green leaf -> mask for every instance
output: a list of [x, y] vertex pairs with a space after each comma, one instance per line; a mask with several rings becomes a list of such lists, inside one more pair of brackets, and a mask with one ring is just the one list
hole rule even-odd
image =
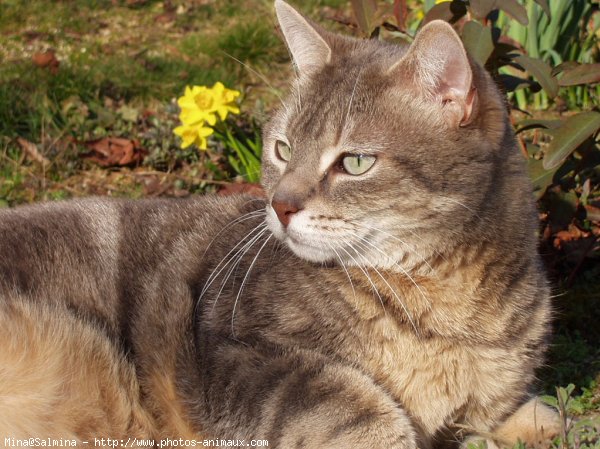
[[529, 23], [527, 12], [525, 8], [516, 0], [496, 0], [496, 7], [502, 10], [510, 15], [522, 25], [526, 27]]
[[462, 40], [469, 55], [482, 65], [484, 65], [491, 54], [494, 48], [492, 37], [491, 29], [480, 24], [474, 21], [469, 21], [464, 26], [462, 36]]
[[507, 92], [512, 92], [521, 89], [526, 88], [531, 88], [534, 92], [537, 87], [538, 91], [541, 88], [539, 84], [533, 81], [526, 79], [517, 77], [507, 74], [499, 74], [498, 79], [502, 84], [504, 88]]
[[579, 63], [578, 63], [574, 61], [565, 61], [554, 67], [551, 72], [553, 76], [555, 76], [567, 70], [575, 68], [579, 66]]
[[560, 120], [537, 119], [525, 119], [515, 123], [518, 128], [516, 132], [517, 134], [523, 131], [530, 129], [540, 128], [551, 129], [551, 130], [560, 128], [564, 121]]
[[492, 10], [500, 9], [504, 11], [524, 26], [528, 26], [528, 18], [526, 9], [516, 0], [470, 0], [470, 6], [472, 14], [479, 19], [485, 19]]
[[472, 13], [476, 18], [480, 19], [484, 19], [492, 10], [497, 8], [496, 3], [498, 2], [495, 0], [470, 0], [470, 8]]
[[367, 36], [370, 35], [371, 31], [372, 19], [374, 14], [377, 9], [377, 5], [376, 0], [352, 0], [351, 2], [355, 17], [357, 21], [359, 27], [362, 33]]
[[551, 11], [549, 6], [547, 0], [535, 0], [536, 3], [541, 6], [548, 18], [551, 19]]
[[546, 190], [553, 182], [553, 178], [556, 170], [548, 170], [544, 169], [542, 161], [532, 158], [528, 158], [528, 173], [534, 187], [534, 192], [536, 199], [540, 199], [545, 194]]
[[543, 165], [545, 169], [552, 169], [557, 167], [574, 151], [587, 139], [596, 133], [600, 127], [600, 113], [596, 112], [584, 112], [567, 118], [562, 126], [558, 128], [552, 133], [554, 137], [547, 149], [543, 161]]
[[558, 82], [552, 75], [552, 70], [549, 65], [541, 60], [528, 57], [524, 55], [519, 55], [513, 60], [521, 66], [539, 82], [544, 90], [550, 98], [556, 97], [558, 90]]
[[549, 395], [542, 395], [544, 396], [540, 396], [541, 401], [550, 406], [556, 408], [558, 408], [558, 401], [556, 397]]
[[124, 104], [119, 108], [117, 109], [117, 113], [120, 114], [123, 119], [124, 120], [130, 122], [137, 122], [139, 115], [139, 111], [135, 108], [129, 106], [125, 104]]
[[465, 5], [462, 1], [453, 0], [452, 2], [443, 2], [435, 5], [429, 10], [420, 24], [419, 27], [421, 27], [427, 23], [436, 20], [443, 20], [452, 23], [457, 21], [467, 13], [467, 9]]
[[587, 84], [600, 82], [600, 66], [599, 62], [594, 64], [583, 64], [573, 67], [567, 68], [562, 71], [562, 75], [558, 82], [560, 86], [570, 86], [582, 84]]

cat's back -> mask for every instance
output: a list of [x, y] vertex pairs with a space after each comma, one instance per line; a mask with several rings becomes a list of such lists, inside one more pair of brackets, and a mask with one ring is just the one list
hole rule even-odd
[[[207, 196], [183, 200], [166, 200], [162, 199], [134, 200], [95, 198], [39, 204], [0, 211], [0, 292], [13, 292], [35, 300], [64, 303], [85, 313], [103, 317], [109, 327], [117, 328], [123, 301], [135, 294], [178, 247], [190, 248], [186, 255], [197, 260], [181, 260], [181, 267], [202, 263], [202, 251], [210, 244], [218, 248], [221, 242], [216, 236], [234, 219], [263, 205], [261, 200], [243, 196], [221, 197]], [[224, 231], [221, 240], [228, 234]]]

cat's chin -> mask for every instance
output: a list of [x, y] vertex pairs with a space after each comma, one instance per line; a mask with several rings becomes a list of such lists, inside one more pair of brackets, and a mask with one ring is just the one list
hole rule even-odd
[[305, 244], [297, 241], [288, 235], [283, 238], [284, 242], [293, 253], [302, 259], [315, 263], [329, 263], [334, 259], [334, 255], [327, 251], [323, 250], [323, 248]]

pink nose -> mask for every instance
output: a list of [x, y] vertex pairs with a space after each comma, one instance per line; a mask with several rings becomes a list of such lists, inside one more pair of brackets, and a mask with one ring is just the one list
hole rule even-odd
[[287, 227], [291, 219], [292, 215], [299, 211], [300, 209], [294, 205], [287, 202], [273, 200], [271, 204], [277, 215], [277, 216], [284, 227]]

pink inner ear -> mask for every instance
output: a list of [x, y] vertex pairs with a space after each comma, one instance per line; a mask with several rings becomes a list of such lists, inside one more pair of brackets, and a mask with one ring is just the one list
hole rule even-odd
[[474, 116], [473, 112], [474, 112], [477, 103], [478, 97], [478, 93], [476, 88], [472, 87], [466, 97], [463, 117], [460, 123], [460, 126], [465, 126], [469, 124]]
[[[442, 98], [454, 99], [465, 98], [470, 89], [471, 79], [470, 68], [468, 65], [468, 61], [462, 61], [463, 55], [455, 55], [459, 58], [445, 59], [444, 62], [444, 66], [440, 74], [439, 93]], [[446, 54], [447, 57], [452, 55]]]
[[467, 124], [471, 119], [476, 93], [472, 88], [472, 74], [471, 67], [461, 40], [449, 24], [441, 21], [434, 21], [426, 25], [417, 36], [409, 53], [411, 58], [416, 62], [417, 72], [416, 81], [438, 101], [442, 103], [445, 114], [451, 122], [462, 125]]

